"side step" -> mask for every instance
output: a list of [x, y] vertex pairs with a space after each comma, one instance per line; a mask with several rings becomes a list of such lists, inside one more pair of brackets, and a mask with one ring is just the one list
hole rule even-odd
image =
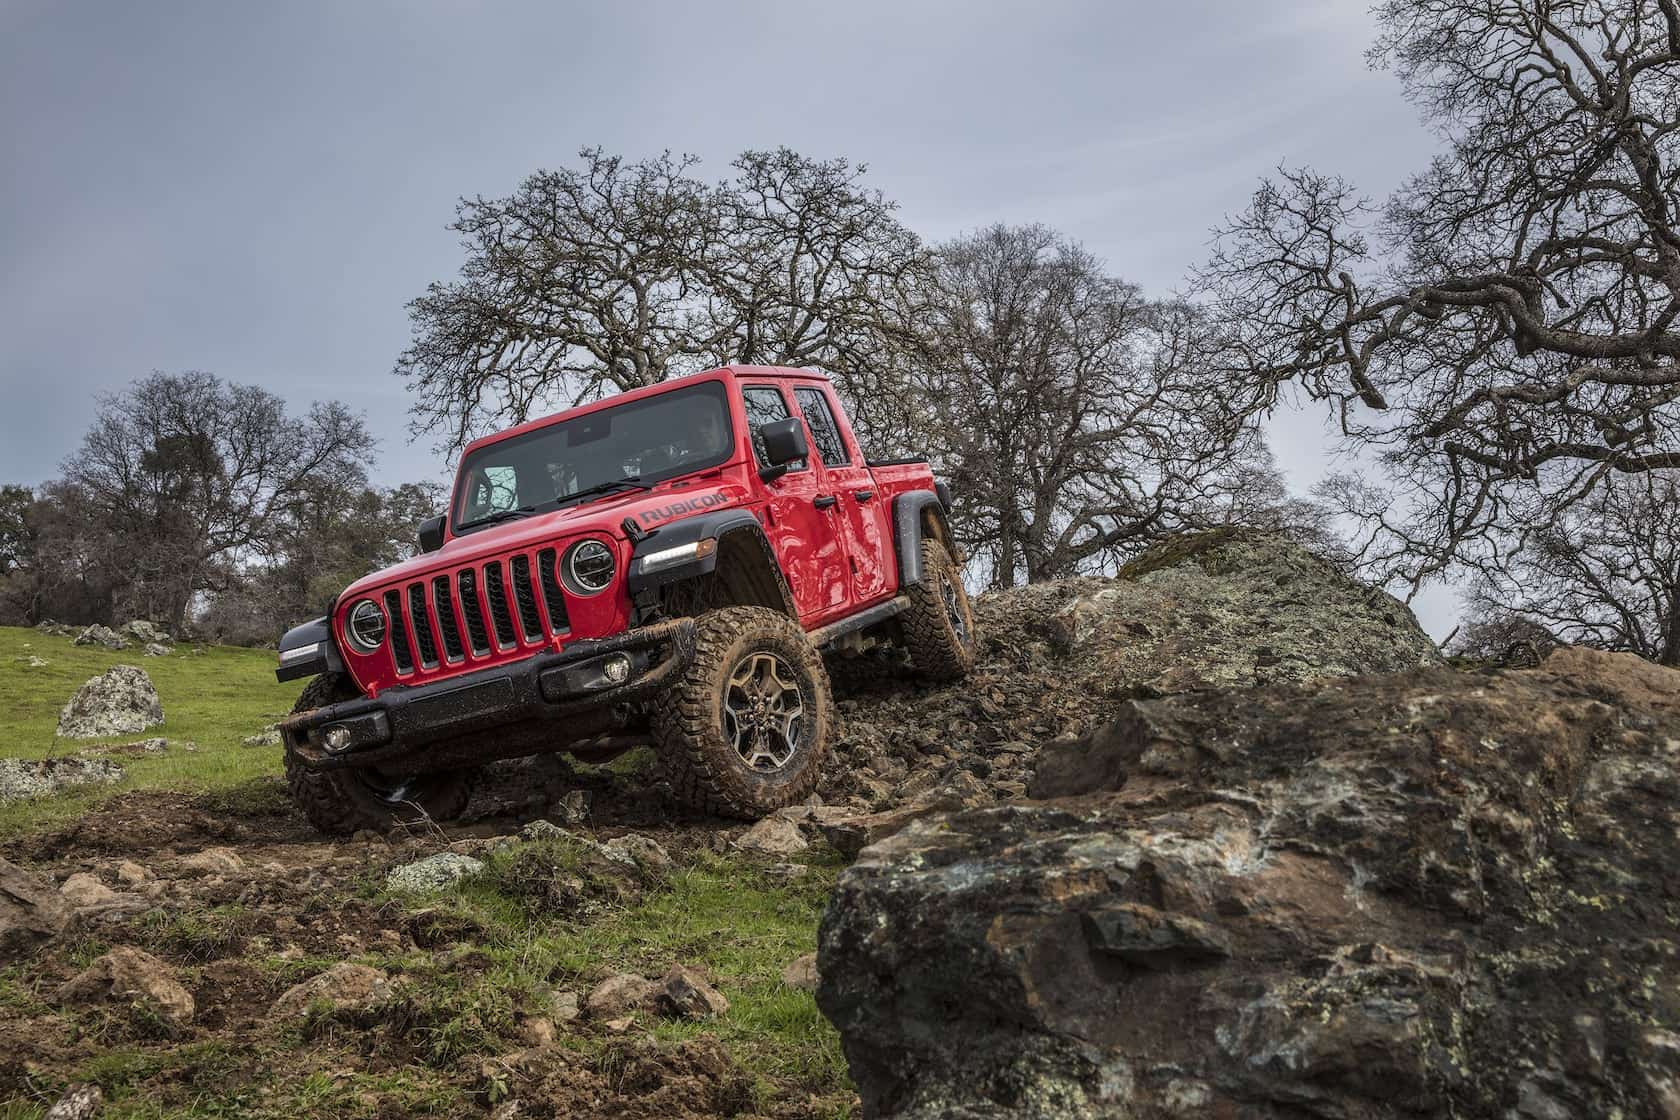
[[819, 649], [839, 638], [900, 614], [910, 607], [908, 596], [900, 595], [808, 633], [809, 640]]

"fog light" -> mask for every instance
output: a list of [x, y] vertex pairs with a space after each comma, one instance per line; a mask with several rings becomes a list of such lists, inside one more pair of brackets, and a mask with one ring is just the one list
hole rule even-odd
[[335, 726], [327, 730], [323, 737], [324, 747], [331, 752], [340, 752], [350, 746], [352, 737], [350, 729], [342, 726]]
[[628, 680], [631, 669], [630, 659], [625, 654], [615, 654], [608, 657], [603, 664], [603, 674], [611, 684], [621, 684]]

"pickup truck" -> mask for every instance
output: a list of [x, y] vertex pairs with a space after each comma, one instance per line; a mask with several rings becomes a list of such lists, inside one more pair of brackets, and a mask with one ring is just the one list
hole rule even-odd
[[421, 523], [418, 555], [346, 587], [322, 617], [289, 630], [279, 646], [279, 679], [312, 678], [281, 728], [289, 790], [312, 824], [328, 833], [384, 828], [412, 817], [450, 820], [465, 808], [483, 763], [562, 750], [593, 763], [651, 744], [677, 798], [696, 810], [753, 820], [811, 795], [837, 723], [823, 652], [854, 654], [887, 644], [903, 648], [914, 671], [940, 681], [961, 677], [973, 663], [976, 629], [948, 519], [949, 496], [924, 459], [866, 460], [829, 380], [818, 372], [772, 367], [730, 366], [661, 383], [529, 422], [469, 444], [460, 460], [447, 513]]

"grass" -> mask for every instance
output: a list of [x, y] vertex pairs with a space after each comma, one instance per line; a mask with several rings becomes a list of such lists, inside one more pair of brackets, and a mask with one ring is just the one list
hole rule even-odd
[[[288, 713], [302, 687], [301, 682], [280, 683], [275, 680], [273, 651], [211, 646], [198, 655], [186, 644], [167, 657], [143, 657], [137, 647], [117, 652], [96, 646], [76, 647], [69, 638], [51, 636], [27, 629], [0, 627], [0, 756], [38, 758], [72, 754], [87, 747], [160, 736], [170, 739], [169, 749], [160, 754], [115, 757], [128, 773], [120, 784], [82, 787], [51, 797], [0, 804], [0, 838], [78, 816], [113, 793], [132, 788], [161, 788], [195, 792], [228, 791], [281, 771], [280, 747], [242, 747], [241, 740]], [[144, 668], [161, 695], [165, 724], [140, 734], [101, 740], [64, 740], [54, 736], [60, 709], [84, 682], [120, 663]], [[29, 667], [30, 655], [50, 661], [45, 667]], [[182, 749], [190, 741], [197, 751]]]

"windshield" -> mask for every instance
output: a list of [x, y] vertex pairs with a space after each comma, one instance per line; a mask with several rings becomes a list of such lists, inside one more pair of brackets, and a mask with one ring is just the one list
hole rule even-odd
[[455, 531], [505, 515], [539, 512], [562, 505], [575, 494], [609, 492], [620, 480], [648, 485], [726, 462], [734, 449], [726, 389], [721, 381], [712, 380], [563, 421], [474, 451], [464, 461], [452, 510]]

